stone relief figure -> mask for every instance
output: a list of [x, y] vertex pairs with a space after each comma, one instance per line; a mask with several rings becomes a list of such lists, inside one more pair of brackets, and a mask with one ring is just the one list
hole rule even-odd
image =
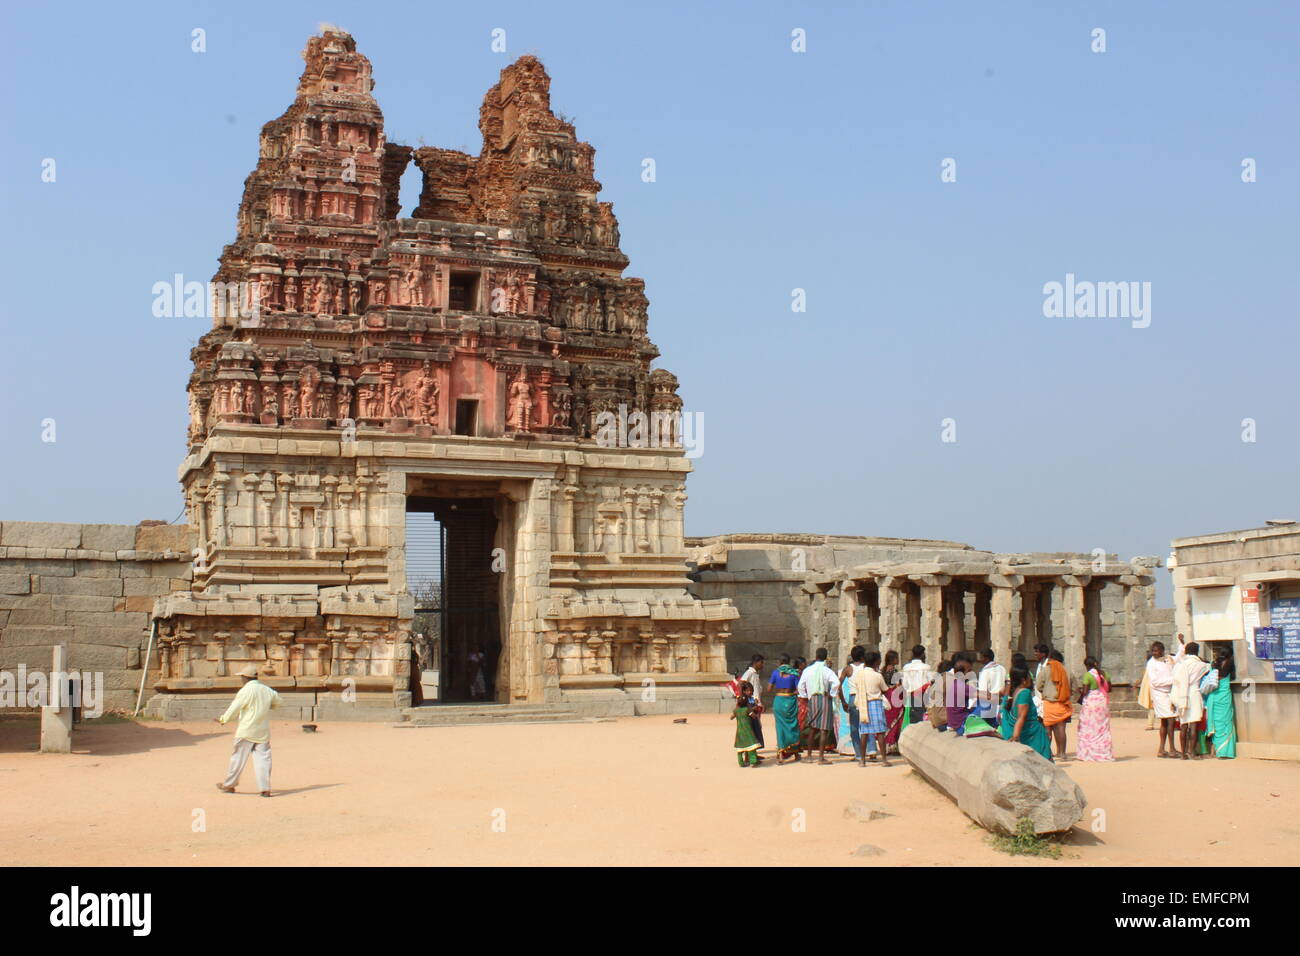
[[370, 298], [371, 302], [378, 306], [382, 306], [386, 304], [387, 300], [387, 283], [383, 280], [377, 279], [371, 281], [370, 288]]
[[256, 397], [256, 391], [251, 383], [245, 390], [242, 410], [244, 414], [251, 415], [253, 414]]
[[359, 309], [361, 294], [360, 284], [355, 281], [351, 281], [348, 287], [348, 309], [349, 313], [354, 315], [359, 313]]
[[388, 390], [386, 416], [396, 418], [405, 418], [408, 414], [408, 404], [409, 392], [401, 382], [397, 380], [391, 384]]
[[285, 415], [289, 418], [296, 417], [298, 410], [298, 387], [296, 383], [291, 382], [284, 384], [284, 403]]
[[338, 391], [336, 405], [336, 420], [343, 420], [350, 417], [353, 390], [351, 385], [345, 383], [340, 386]]
[[421, 424], [431, 425], [435, 423], [438, 413], [438, 399], [440, 390], [435, 377], [431, 374], [431, 362], [425, 361], [420, 375], [416, 383], [415, 395]]
[[326, 314], [329, 310], [330, 286], [329, 280], [324, 277], [318, 277], [316, 281], [315, 292], [316, 290], [316, 306], [315, 311], [319, 314]]
[[554, 409], [552, 414], [551, 427], [556, 428], [567, 428], [570, 424], [572, 413], [572, 395], [566, 391], [557, 395]]
[[371, 418], [376, 417], [374, 405], [374, 391], [373, 387], [367, 384], [362, 384], [358, 390], [359, 413], [362, 418]]
[[507, 278], [506, 285], [507, 291], [508, 311], [512, 314], [521, 314], [524, 310], [525, 285], [518, 272], [511, 272]]
[[244, 390], [241, 382], [235, 381], [230, 387], [228, 394], [227, 412], [241, 414], [243, 405], [243, 394]]
[[537, 291], [535, 306], [535, 312], [545, 315], [549, 315], [551, 300], [551, 291], [549, 286], [540, 286]]
[[276, 394], [276, 389], [273, 384], [267, 383], [262, 385], [262, 404], [263, 412], [273, 414], [278, 417], [279, 406]]
[[527, 431], [531, 429], [533, 405], [532, 389], [527, 380], [525, 372], [522, 368], [510, 387], [508, 406], [509, 411], [507, 424], [520, 431]]
[[289, 276], [285, 278], [284, 287], [284, 297], [285, 307], [287, 311], [296, 311], [298, 299], [298, 284], [294, 276]]
[[423, 274], [417, 266], [406, 272], [404, 276], [405, 285], [404, 292], [406, 304], [417, 307], [424, 306]]
[[192, 392], [189, 395], [189, 406], [190, 420], [189, 435], [192, 440], [202, 434], [202, 428], [203, 424], [202, 417], [198, 402]]
[[589, 424], [589, 409], [586, 401], [580, 395], [574, 399], [573, 406], [573, 423], [579, 437], [589, 437], [590, 433]]
[[314, 417], [317, 393], [319, 386], [320, 374], [314, 366], [305, 366], [300, 373], [301, 392], [300, 397], [300, 418], [310, 418]]

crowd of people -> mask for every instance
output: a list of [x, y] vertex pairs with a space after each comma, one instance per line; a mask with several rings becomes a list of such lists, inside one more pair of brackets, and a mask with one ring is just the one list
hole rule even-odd
[[[740, 767], [759, 767], [765, 743], [763, 691], [770, 690], [776, 735], [775, 761], [806, 760], [828, 765], [828, 753], [854, 758], [858, 764], [887, 766], [905, 726], [925, 720], [938, 730], [964, 737], [995, 737], [1024, 744], [1050, 761], [1067, 759], [1067, 726], [1078, 718], [1075, 758], [1082, 761], [1113, 761], [1110, 710], [1111, 680], [1096, 658], [1085, 657], [1083, 674], [1073, 680], [1060, 652], [1040, 643], [1033, 649], [1034, 663], [1018, 652], [1005, 667], [990, 649], [961, 651], [931, 667], [921, 644], [911, 648], [909, 663], [901, 665], [898, 651], [877, 652], [855, 645], [843, 667], [837, 670], [825, 647], [817, 651], [812, 661], [783, 654], [765, 684], [766, 657], [755, 654], [749, 667], [727, 685], [734, 696], [735, 749]], [[1159, 718], [1160, 756], [1236, 756], [1230, 681], [1234, 677], [1231, 653], [1222, 653], [1212, 666], [1200, 659], [1198, 644], [1185, 644], [1180, 633], [1178, 655], [1169, 658], [1162, 643], [1153, 643], [1138, 698]], [[1173, 750], [1175, 734], [1182, 745], [1181, 753]]]
[[1139, 693], [1139, 702], [1150, 711], [1147, 730], [1159, 732], [1157, 757], [1176, 759], [1198, 759], [1209, 756], [1230, 759], [1236, 756], [1236, 727], [1230, 685], [1235, 676], [1235, 662], [1232, 652], [1225, 648], [1216, 655], [1212, 663], [1201, 659], [1199, 644], [1185, 642], [1184, 635], [1179, 633], [1177, 650], [1171, 656], [1162, 642], [1154, 642], [1150, 647]]

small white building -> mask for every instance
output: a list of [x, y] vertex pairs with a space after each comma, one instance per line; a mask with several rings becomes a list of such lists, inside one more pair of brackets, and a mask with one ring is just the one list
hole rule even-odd
[[1290, 520], [1273, 520], [1258, 528], [1174, 539], [1169, 563], [1175, 590], [1175, 619], [1177, 631], [1203, 646], [1202, 657], [1209, 660], [1220, 645], [1233, 649], [1237, 675], [1233, 694], [1240, 755], [1280, 759], [1300, 759], [1300, 523]]

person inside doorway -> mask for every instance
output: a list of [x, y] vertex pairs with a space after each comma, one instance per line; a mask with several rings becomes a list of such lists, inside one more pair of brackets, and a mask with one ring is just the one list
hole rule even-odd
[[484, 671], [486, 658], [479, 644], [474, 644], [466, 659], [466, 666], [469, 691], [471, 700], [476, 701], [484, 700], [486, 696], [486, 683]]

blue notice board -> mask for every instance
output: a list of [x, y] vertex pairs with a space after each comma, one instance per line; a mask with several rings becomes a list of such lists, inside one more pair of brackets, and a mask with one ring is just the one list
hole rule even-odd
[[1284, 658], [1282, 647], [1282, 633], [1279, 627], [1254, 627], [1254, 644], [1256, 656], [1262, 660], [1279, 660]]
[[1272, 600], [1270, 606], [1270, 620], [1272, 628], [1280, 632], [1280, 652], [1274, 660], [1274, 676], [1277, 681], [1300, 681], [1300, 598], [1278, 598]]
[[1273, 663], [1274, 673], [1274, 679], [1278, 681], [1285, 681], [1300, 682], [1300, 661], [1276, 661]]

